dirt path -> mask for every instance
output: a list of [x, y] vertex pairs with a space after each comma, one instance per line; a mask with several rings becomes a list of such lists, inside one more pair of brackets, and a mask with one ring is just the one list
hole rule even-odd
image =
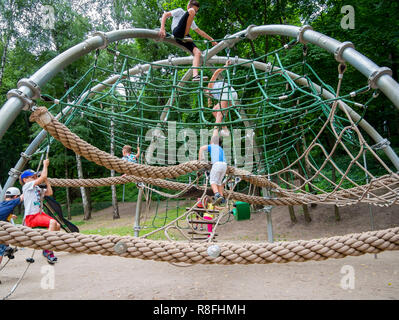
[[[372, 255], [315, 262], [243, 266], [197, 265], [190, 267], [176, 267], [167, 263], [112, 257], [80, 255], [64, 253], [58, 253], [60, 261], [54, 268], [55, 280], [53, 290], [41, 287], [48, 265], [38, 252], [36, 252], [36, 262], [32, 265], [23, 281], [11, 299], [54, 299], [58, 300], [79, 299], [125, 299], [168, 300], [172, 299], [199, 300], [240, 299], [238, 300], [276, 299], [399, 299], [399, 252], [386, 252], [378, 254], [377, 259]], [[28, 249], [18, 255], [1, 278], [0, 296], [6, 295], [25, 268], [24, 258], [31, 255], [32, 250]], [[355, 277], [354, 288], [345, 290], [341, 286], [341, 281], [344, 276], [340, 270], [346, 265], [353, 267]]]
[[[96, 255], [58, 253], [59, 261], [54, 268], [54, 289], [46, 289], [45, 276], [49, 266], [37, 250], [35, 254], [36, 261], [31, 267], [11, 299], [52, 299], [56, 300], [83, 299], [135, 299], [164, 300], [183, 299], [187, 300], [256, 299], [399, 299], [399, 252], [384, 252], [377, 255], [369, 254], [363, 256], [314, 262], [242, 266], [198, 265], [187, 267], [177, 267], [167, 263]], [[367, 206], [355, 206], [341, 209], [342, 221], [338, 222], [334, 221], [333, 207], [328, 206], [319, 206], [311, 211], [312, 223], [305, 223], [297, 208], [298, 223], [294, 225], [290, 222], [286, 208], [273, 208], [273, 221], [275, 240], [309, 239], [370, 230], [370, 214]], [[237, 240], [262, 241], [266, 239], [266, 221], [264, 215], [258, 213], [252, 215], [250, 220], [242, 221], [235, 221], [219, 227], [220, 240], [231, 239]], [[0, 274], [0, 297], [5, 296], [25, 269], [24, 259], [32, 254], [32, 249], [19, 250], [15, 257]], [[93, 221], [85, 227], [91, 229], [96, 225], [133, 223], [134, 208], [128, 204], [123, 204], [121, 211], [121, 219], [113, 221], [109, 208], [94, 214]], [[398, 207], [373, 209], [375, 230], [399, 225]], [[354, 288], [345, 290], [340, 284], [345, 274], [340, 272], [347, 264], [354, 272]]]

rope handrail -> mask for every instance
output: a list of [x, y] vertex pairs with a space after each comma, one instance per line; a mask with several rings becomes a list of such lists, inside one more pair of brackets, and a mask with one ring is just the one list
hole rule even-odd
[[[247, 195], [242, 193], [225, 190], [226, 194], [230, 196], [232, 200], [248, 202], [252, 204], [263, 205], [283, 206], [290, 205], [297, 205], [317, 203], [345, 205], [345, 202], [352, 205], [359, 202], [366, 202], [378, 205], [378, 199], [373, 197], [367, 198], [363, 196], [366, 192], [370, 193], [386, 187], [397, 182], [398, 178], [387, 175], [376, 179], [368, 185], [356, 187], [335, 192], [332, 197], [326, 197], [325, 194], [300, 194], [279, 188], [273, 191], [280, 196], [277, 198], [267, 198], [259, 196]], [[137, 183], [144, 183], [171, 190], [180, 191], [185, 191], [188, 195], [193, 196], [203, 192], [203, 188], [180, 182], [171, 181], [162, 179], [147, 178], [129, 175], [124, 176], [90, 179], [67, 179], [49, 178], [48, 180], [51, 185], [55, 187], [98, 187], [124, 184], [132, 182]], [[399, 203], [398, 199], [394, 199], [392, 203]]]
[[[311, 240], [300, 240], [289, 242], [261, 243], [247, 243], [224, 242], [217, 245], [221, 248], [220, 255], [216, 258], [209, 256], [207, 249], [215, 243], [199, 242], [201, 243], [174, 241], [159, 241], [127, 236], [111, 236], [89, 235], [74, 233], [64, 233], [60, 231], [49, 231], [41, 229], [32, 229], [25, 226], [15, 226], [7, 222], [0, 222], [0, 243], [6, 243], [20, 247], [27, 247], [35, 249], [45, 249], [55, 251], [61, 251], [73, 253], [98, 254], [108, 256], [116, 256], [177, 263], [182, 262], [189, 264], [221, 264], [225, 265], [238, 264], [259, 264], [313, 261], [319, 261], [331, 258], [343, 258], [349, 256], [358, 256], [368, 253], [377, 253], [389, 250], [399, 250], [399, 227], [376, 231], [371, 231]], [[122, 253], [114, 247], [123, 242], [126, 247], [126, 251]]]

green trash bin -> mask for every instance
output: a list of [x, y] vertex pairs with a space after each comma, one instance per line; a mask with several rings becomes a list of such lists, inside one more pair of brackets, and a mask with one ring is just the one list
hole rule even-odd
[[244, 202], [239, 202], [239, 201], [235, 203], [235, 208], [233, 209], [233, 213], [236, 220], [238, 221], [250, 219], [250, 206], [248, 203]]

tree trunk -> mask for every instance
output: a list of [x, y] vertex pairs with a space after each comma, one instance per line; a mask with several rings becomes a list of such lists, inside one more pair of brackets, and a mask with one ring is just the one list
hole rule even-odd
[[[305, 165], [304, 167], [306, 172], [306, 176], [309, 177], [310, 177], [311, 173], [311, 170], [309, 166], [308, 161], [307, 163], [305, 159]], [[307, 148], [306, 139], [305, 135], [302, 135], [302, 139], [303, 143], [302, 148], [304, 154]], [[311, 185], [312, 184], [308, 184], [309, 192], [312, 194], [316, 194], [316, 192]], [[312, 203], [311, 206], [311, 208], [316, 207], [317, 205], [316, 203]], [[301, 127], [302, 131], [303, 133], [303, 127]]]
[[[116, 186], [112, 184], [111, 189], [112, 198], [113, 214], [113, 219], [120, 219], [118, 204]], [[115, 126], [113, 117], [111, 117], [110, 124], [110, 153], [113, 157], [115, 154]], [[114, 56], [114, 70], [115, 74], [117, 74], [116, 65], [117, 60], [117, 56], [115, 54]], [[111, 177], [115, 177], [115, 171], [111, 169]], [[115, 46], [115, 50], [118, 50], [118, 41]], [[112, 104], [111, 111], [113, 114], [114, 112], [114, 107]], [[119, 24], [117, 21], [117, 31], [119, 28]]]
[[[120, 218], [118, 204], [116, 188], [115, 184], [111, 186], [112, 197], [113, 215], [113, 219], [118, 219]], [[115, 148], [114, 133], [114, 122], [112, 117], [111, 120], [111, 125], [110, 123], [111, 129], [111, 138], [110, 153], [113, 157], [114, 155]], [[115, 177], [115, 171], [111, 169], [111, 177]], [[114, 112], [114, 107], [112, 107], [112, 112]]]
[[[71, 209], [70, 192], [70, 188], [68, 187], [66, 187], [66, 198], [67, 212], [67, 216], [68, 220], [71, 220]], [[65, 148], [65, 162], [64, 160], [65, 168], [65, 178], [68, 179], [69, 177], [69, 173], [67, 159], [67, 148]]]
[[[339, 209], [337, 205], [334, 205], [334, 209], [335, 219], [336, 221], [340, 221], [341, 220], [340, 215]], [[336, 169], [333, 165], [332, 167], [332, 180], [335, 184], [336, 182]]]
[[[265, 54], [264, 62], [267, 63], [267, 55], [269, 52], [269, 36], [267, 35], [265, 35]], [[269, 5], [267, 0], [266, 0], [264, 4], [264, 13], [263, 11], [264, 17], [264, 25], [267, 25], [268, 11], [268, 5]]]
[[[302, 206], [305, 219], [306, 222], [311, 222], [311, 218], [309, 212], [308, 206], [305, 204], [302, 205]], [[298, 163], [298, 171], [300, 176], [305, 178], [305, 174], [300, 161]], [[299, 140], [296, 144], [297, 154], [300, 154]], [[300, 178], [300, 184], [302, 184], [306, 181], [303, 180], [303, 178]], [[305, 190], [306, 186], [305, 185], [301, 188], [304, 190]]]
[[[339, 209], [337, 205], [334, 205], [334, 212], [336, 222], [341, 220], [340, 215]], [[331, 136], [329, 135], [327, 135], [327, 140], [330, 150], [332, 150], [334, 146], [334, 142]], [[336, 169], [332, 164], [332, 175], [331, 179], [334, 184], [336, 184]]]
[[[84, 220], [88, 220], [91, 219], [91, 212], [87, 194], [86, 189], [87, 188], [81, 187], [80, 188], [82, 198], [82, 202], [84, 211]], [[77, 166], [78, 178], [80, 179], [84, 179], [83, 175], [83, 171], [82, 167], [81, 158], [77, 153], [76, 155]]]
[[288, 207], [290, 218], [292, 223], [297, 223], [297, 219], [295, 215], [295, 213], [294, 206], [290, 205]]
[[2, 85], [2, 83], [4, 75], [4, 71], [7, 59], [8, 48], [9, 44], [9, 37], [7, 37], [7, 39], [4, 44], [1, 60], [0, 67], [0, 88]]
[[[288, 208], [291, 222], [293, 223], [297, 223], [297, 219], [295, 215], [295, 213], [294, 206], [290, 205], [289, 204]], [[284, 157], [281, 160], [285, 169], [287, 166], [287, 162]], [[284, 172], [284, 178], [287, 182], [289, 180], [289, 176], [287, 172]]]

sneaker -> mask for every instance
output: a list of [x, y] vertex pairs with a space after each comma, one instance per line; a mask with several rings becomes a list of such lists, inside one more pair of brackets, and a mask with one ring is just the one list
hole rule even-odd
[[220, 204], [224, 199], [219, 193], [216, 193], [214, 199], [213, 205], [215, 206]]
[[42, 251], [43, 256], [47, 259], [48, 263], [53, 264], [57, 261], [57, 259], [54, 255], [52, 251], [47, 250], [43, 250], [43, 253]]
[[[199, 82], [201, 79], [201, 77], [202, 76], [198, 75], [194, 77], [193, 76], [192, 81], [197, 82]], [[203, 76], [202, 79], [204, 80], [208, 80], [208, 77], [207, 76]]]
[[53, 261], [58, 261], [57, 257], [56, 257], [52, 251], [51, 251], [49, 255], [49, 258]]
[[12, 259], [14, 259], [14, 255], [18, 250], [17, 248], [13, 248], [9, 246], [7, 246], [4, 252], [3, 256], [7, 257], [11, 260]]

